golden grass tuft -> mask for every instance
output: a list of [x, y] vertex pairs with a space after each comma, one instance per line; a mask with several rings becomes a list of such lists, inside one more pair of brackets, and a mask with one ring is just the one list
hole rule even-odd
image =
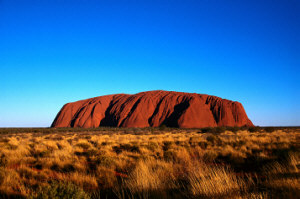
[[199, 198], [204, 197], [208, 198], [215, 197], [229, 197], [230, 195], [234, 195], [239, 193], [244, 190], [246, 186], [244, 181], [236, 176], [229, 170], [223, 167], [219, 167], [215, 166], [211, 167], [201, 164], [199, 164], [190, 171], [188, 176], [190, 193], [195, 197]]

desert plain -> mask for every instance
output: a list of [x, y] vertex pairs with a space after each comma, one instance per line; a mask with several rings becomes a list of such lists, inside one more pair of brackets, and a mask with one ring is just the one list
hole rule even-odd
[[300, 163], [299, 148], [300, 128], [294, 127], [222, 127], [193, 129], [173, 128], [162, 126], [157, 128], [116, 128], [110, 127], [88, 128], [0, 128], [0, 192], [1, 198], [298, 198], [300, 194]]

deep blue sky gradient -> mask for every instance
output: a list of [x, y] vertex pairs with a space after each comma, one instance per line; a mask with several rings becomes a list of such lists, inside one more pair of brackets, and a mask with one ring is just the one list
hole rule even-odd
[[150, 90], [168, 90], [209, 94], [241, 102], [244, 106], [248, 115], [255, 125], [300, 125], [300, 95], [299, 91], [300, 81], [300, 0], [228, 0], [207, 0], [157, 1], [153, 0], [127, 1], [92, 1], [30, 0], [24, 1], [0, 0], [0, 127], [50, 126], [57, 113], [65, 103], [102, 95], [120, 93], [134, 93]]

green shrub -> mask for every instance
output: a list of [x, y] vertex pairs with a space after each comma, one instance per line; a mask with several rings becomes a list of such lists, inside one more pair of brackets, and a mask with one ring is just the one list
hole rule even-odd
[[89, 149], [90, 148], [90, 144], [88, 143], [79, 143], [75, 145], [79, 147], [80, 147], [85, 150]]
[[62, 167], [57, 164], [58, 163], [53, 163], [50, 168], [52, 170], [58, 172], [62, 172], [66, 173], [75, 172], [76, 168], [72, 165], [74, 164], [67, 163], [69, 164], [66, 164], [63, 166]]
[[9, 150], [15, 150], [19, 147], [16, 145], [12, 144], [8, 144], [7, 147]]
[[164, 141], [163, 144], [163, 150], [166, 151], [170, 149], [172, 147], [173, 143], [174, 142], [168, 141]]
[[208, 127], [206, 128], [202, 128], [201, 131], [203, 133], [207, 133], [212, 132], [212, 128]]
[[61, 168], [60, 167], [57, 163], [53, 163], [50, 167], [50, 169], [54, 171], [61, 172]]
[[97, 157], [95, 161], [96, 164], [102, 166], [109, 168], [110, 168], [114, 165], [115, 165], [116, 162], [114, 157], [109, 156], [105, 155], [101, 155]]
[[7, 171], [5, 169], [0, 167], [0, 186], [3, 182]]
[[200, 137], [190, 137], [189, 141], [189, 145], [194, 146], [198, 145], [198, 143], [202, 141], [202, 138]]
[[259, 132], [260, 128], [258, 127], [249, 127], [248, 130], [250, 132]]
[[226, 131], [226, 127], [213, 127], [215, 128], [209, 127], [205, 127], [207, 128], [202, 128], [201, 131], [203, 133], [209, 133], [218, 134], [222, 133]]
[[202, 141], [197, 144], [203, 149], [206, 149], [208, 145], [209, 144], [205, 141]]
[[145, 147], [151, 151], [154, 151], [159, 147], [157, 143], [153, 142], [148, 142], [148, 143]]
[[158, 129], [161, 131], [165, 131], [167, 128], [168, 127], [164, 124], [160, 125]]
[[226, 131], [226, 127], [217, 127], [213, 130], [216, 130], [213, 132], [219, 134], [222, 133]]
[[218, 157], [218, 153], [215, 151], [206, 151], [203, 157], [204, 161], [207, 162], [212, 162]]
[[65, 164], [62, 169], [62, 171], [67, 173], [70, 172], [75, 172], [76, 169], [73, 164], [67, 163], [69, 164]]
[[265, 126], [264, 131], [270, 133], [275, 131], [277, 129], [274, 127], [266, 127]]
[[118, 154], [125, 150], [126, 151], [140, 153], [140, 149], [138, 145], [136, 144], [120, 144], [119, 146], [115, 146], [114, 145], [113, 150]]
[[222, 145], [222, 140], [216, 135], [210, 135], [208, 136], [207, 136], [206, 140], [211, 143], [213, 144], [211, 145]]
[[1, 154], [0, 157], [0, 166], [5, 167], [7, 164], [7, 157], [6, 159], [5, 154]]
[[33, 149], [31, 151], [32, 156], [36, 158], [38, 158], [49, 157], [51, 153], [51, 151], [49, 150], [41, 151], [37, 151]]
[[232, 127], [226, 127], [226, 131], [227, 130], [232, 132], [235, 133], [240, 130], [240, 128], [236, 126]]
[[81, 188], [71, 183], [61, 182], [55, 182], [57, 181], [53, 182], [49, 185], [40, 187], [38, 191], [34, 197], [34, 195], [29, 198], [44, 199], [86, 199], [90, 198], [88, 194], [84, 192]]
[[168, 151], [164, 151], [164, 155], [163, 153], [165, 161], [175, 161], [175, 159], [177, 155], [175, 151], [171, 150], [166, 150]]

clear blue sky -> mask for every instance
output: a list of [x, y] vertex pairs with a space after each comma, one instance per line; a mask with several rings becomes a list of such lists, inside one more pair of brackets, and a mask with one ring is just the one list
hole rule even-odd
[[300, 79], [300, 0], [199, 0], [165, 1], [161, 0], [119, 1], [110, 0], [105, 1], [31, 0], [24, 1], [0, 0], [0, 127], [29, 127], [50, 126], [57, 113], [65, 103], [102, 95], [120, 93], [134, 93], [150, 90], [168, 90], [209, 94], [241, 102], [244, 106], [249, 117], [255, 125], [300, 125]]

